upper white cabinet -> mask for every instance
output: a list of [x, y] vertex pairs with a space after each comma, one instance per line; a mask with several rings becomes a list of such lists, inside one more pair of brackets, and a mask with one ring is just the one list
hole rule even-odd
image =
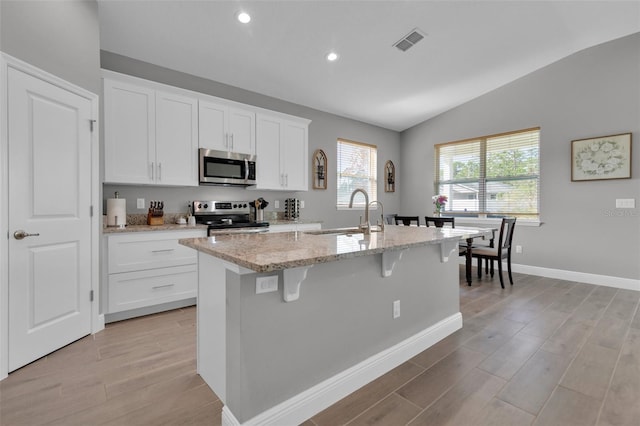
[[233, 106], [222, 102], [214, 102], [207, 100], [199, 100], [199, 146], [202, 148], [248, 154], [255, 154], [256, 147], [255, 124], [255, 112]]
[[308, 166], [307, 162], [308, 142], [308, 130], [309, 120], [296, 120], [274, 115], [257, 114], [256, 121], [256, 153], [257, 157], [256, 172], [256, 189], [294, 191], [308, 191]]
[[198, 102], [196, 98], [161, 91], [141, 85], [104, 78], [105, 139], [105, 182], [114, 183], [171, 185], [180, 186], [197, 186], [198, 112]]

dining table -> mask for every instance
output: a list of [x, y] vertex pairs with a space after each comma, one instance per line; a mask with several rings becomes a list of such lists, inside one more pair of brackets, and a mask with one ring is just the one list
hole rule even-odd
[[[469, 286], [471, 286], [472, 280], [472, 260], [473, 240], [476, 238], [480, 238], [485, 239], [485, 236], [474, 236], [466, 239], [465, 255], [466, 261], [466, 280]], [[444, 226], [447, 218], [443, 217], [435, 217], [431, 219], [433, 219], [436, 227], [440, 228]], [[493, 228], [486, 228], [492, 231], [492, 235], [489, 241], [489, 247], [494, 248], [494, 243], [495, 233], [499, 228], [491, 227]], [[441, 221], [439, 219], [445, 219]]]

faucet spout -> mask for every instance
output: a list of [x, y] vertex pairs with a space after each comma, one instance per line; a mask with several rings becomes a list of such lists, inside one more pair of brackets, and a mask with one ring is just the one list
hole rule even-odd
[[350, 199], [349, 208], [353, 208], [353, 202], [355, 195], [359, 192], [363, 194], [365, 198], [365, 214], [364, 223], [362, 223], [358, 226], [363, 230], [364, 234], [370, 234], [369, 211], [369, 198], [368, 194], [365, 190], [361, 188], [356, 188], [352, 193]]
[[381, 201], [376, 200], [369, 203], [369, 206], [376, 204], [380, 205], [381, 211], [381, 216], [380, 214], [381, 219], [380, 222], [376, 221], [377, 226], [378, 224], [378, 229], [374, 230], [380, 232], [384, 232], [385, 225], [384, 222], [384, 207]]

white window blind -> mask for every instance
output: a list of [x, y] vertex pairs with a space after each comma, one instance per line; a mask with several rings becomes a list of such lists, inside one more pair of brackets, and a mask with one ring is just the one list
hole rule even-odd
[[[377, 199], [377, 146], [342, 139], [338, 139], [337, 144], [337, 208], [348, 208], [351, 194], [356, 188], [361, 188], [367, 191], [370, 202]], [[364, 207], [365, 201], [363, 195], [357, 195], [354, 199], [354, 206]]]
[[451, 215], [486, 217], [516, 216], [528, 219], [539, 219], [539, 145], [540, 129], [535, 128], [513, 132], [436, 145], [435, 150], [435, 193], [447, 195], [449, 200], [444, 211]]

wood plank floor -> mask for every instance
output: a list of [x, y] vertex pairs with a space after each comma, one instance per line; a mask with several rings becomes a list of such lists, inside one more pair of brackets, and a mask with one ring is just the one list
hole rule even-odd
[[[640, 419], [640, 292], [616, 289], [518, 274], [514, 274], [515, 286], [502, 290], [497, 279], [484, 278], [467, 287], [461, 270], [460, 297], [464, 327], [431, 348], [304, 422], [304, 426], [367, 425], [395, 426], [410, 425], [637, 425]], [[222, 403], [195, 372], [195, 308], [186, 308], [108, 325], [104, 331], [80, 340], [13, 373], [0, 384], [0, 425], [220, 425]]]

